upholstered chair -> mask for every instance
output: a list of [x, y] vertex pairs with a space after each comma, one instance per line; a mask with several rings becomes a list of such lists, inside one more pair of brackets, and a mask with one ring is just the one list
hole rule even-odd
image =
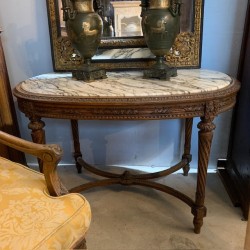
[[0, 156], [0, 249], [10, 249], [17, 250], [22, 249], [26, 250], [37, 249], [86, 249], [85, 242], [85, 234], [89, 227], [91, 219], [91, 210], [88, 202], [82, 195], [74, 193], [69, 193], [60, 181], [56, 171], [56, 167], [62, 155], [62, 151], [60, 147], [56, 145], [43, 145], [37, 144], [20, 139], [0, 131], [0, 143], [23, 152], [31, 154], [40, 159], [43, 166], [43, 174], [35, 171], [23, 165], [11, 161]]

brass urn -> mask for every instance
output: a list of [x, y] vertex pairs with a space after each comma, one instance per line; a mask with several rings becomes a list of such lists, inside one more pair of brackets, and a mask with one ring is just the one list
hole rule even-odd
[[171, 48], [177, 36], [180, 31], [180, 8], [181, 4], [179, 0], [151, 0], [147, 1], [143, 0], [142, 3], [142, 29], [145, 40], [148, 47], [151, 51], [156, 57], [156, 62], [151, 68], [144, 71], [144, 78], [156, 78], [164, 80], [169, 80], [170, 77], [177, 76], [177, 72], [176, 68], [172, 68], [167, 65], [165, 61], [165, 57]]
[[80, 53], [84, 61], [83, 67], [79, 70], [74, 70], [72, 73], [73, 77], [77, 78], [78, 80], [91, 81], [102, 78], [107, 78], [106, 73], [104, 69], [98, 68], [91, 63], [91, 59], [96, 53], [98, 47], [100, 43], [102, 34], [103, 27], [103, 23], [101, 17], [94, 11], [93, 6], [93, 0], [62, 0], [63, 12], [64, 21], [66, 22], [66, 28], [68, 36], [70, 39], [74, 48]]

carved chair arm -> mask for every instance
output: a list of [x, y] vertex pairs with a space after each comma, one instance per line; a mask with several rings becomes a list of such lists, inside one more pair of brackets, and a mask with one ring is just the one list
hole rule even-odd
[[62, 154], [62, 150], [60, 146], [55, 144], [39, 144], [27, 141], [8, 134], [4, 132], [0, 131], [0, 143], [20, 151], [35, 156], [43, 161], [43, 170], [48, 190], [50, 194], [54, 196], [58, 196], [64, 194], [68, 192], [61, 182], [56, 171], [57, 164], [61, 160]]

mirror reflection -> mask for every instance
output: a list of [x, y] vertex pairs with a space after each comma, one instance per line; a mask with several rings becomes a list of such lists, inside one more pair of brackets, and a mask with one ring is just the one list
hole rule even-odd
[[[126, 37], [138, 37], [142, 36], [141, 21], [141, 6], [140, 8], [141, 1], [121, 1], [99, 0], [94, 0], [94, 3], [93, 3], [95, 11], [100, 15], [103, 21], [103, 38]], [[193, 32], [193, 28], [194, 24], [193, 22], [194, 18], [194, 0], [182, 0], [181, 19], [181, 32]], [[65, 25], [65, 23], [63, 20], [63, 16], [62, 5], [61, 0], [58, 0], [58, 4], [60, 20], [60, 26], [61, 36], [67, 36]]]
[[[149, 68], [154, 62], [154, 56], [147, 47], [144, 39], [142, 35], [140, 18], [141, 12], [141, 2], [151, 0], [116, 1], [118, 0], [93, 0], [95, 9], [100, 14], [105, 25], [104, 34], [96, 54], [92, 59], [95, 64], [108, 70], [119, 70], [130, 69], [132, 70]], [[169, 65], [180, 68], [200, 67], [202, 34], [203, 12], [204, 0], [182, 0], [181, 13], [181, 26], [180, 33], [177, 37], [175, 42], [169, 53], [165, 56]], [[52, 52], [55, 70], [67, 70], [78, 69], [82, 62], [82, 58], [73, 47], [67, 36], [63, 15], [61, 0], [47, 0], [48, 14], [50, 29]]]

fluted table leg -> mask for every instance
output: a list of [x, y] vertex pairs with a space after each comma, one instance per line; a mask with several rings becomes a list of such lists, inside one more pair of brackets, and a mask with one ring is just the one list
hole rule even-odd
[[[44, 128], [45, 124], [41, 119], [42, 118], [36, 117], [32, 117], [28, 119], [30, 119], [30, 123], [28, 124], [28, 128], [31, 129], [31, 136], [34, 143], [45, 144], [46, 142], [45, 136], [45, 132], [43, 128]], [[43, 164], [42, 160], [38, 159], [40, 173], [41, 172], [42, 174], [43, 170]]]
[[188, 160], [188, 164], [187, 165], [183, 167], [183, 170], [184, 176], [187, 176], [190, 169], [190, 163], [192, 159], [192, 155], [190, 154], [191, 148], [192, 129], [193, 123], [193, 118], [186, 118], [185, 123], [185, 135], [184, 152], [182, 158], [182, 159], [186, 159]]
[[198, 169], [197, 184], [195, 202], [195, 206], [191, 209], [194, 216], [194, 221], [193, 219], [194, 227], [194, 232], [198, 234], [203, 224], [203, 219], [206, 215], [206, 207], [204, 206], [205, 196], [205, 191], [207, 172], [211, 146], [213, 135], [213, 130], [216, 128], [213, 122], [213, 117], [206, 116], [201, 118], [201, 122], [197, 125], [200, 130], [199, 133], [198, 156]]
[[80, 150], [79, 132], [78, 125], [78, 121], [76, 120], [71, 120], [71, 126], [73, 138], [74, 146], [74, 156], [76, 164], [76, 166], [78, 173], [81, 173], [82, 171], [82, 166], [78, 163], [77, 159], [78, 157], [82, 157], [82, 154]]

